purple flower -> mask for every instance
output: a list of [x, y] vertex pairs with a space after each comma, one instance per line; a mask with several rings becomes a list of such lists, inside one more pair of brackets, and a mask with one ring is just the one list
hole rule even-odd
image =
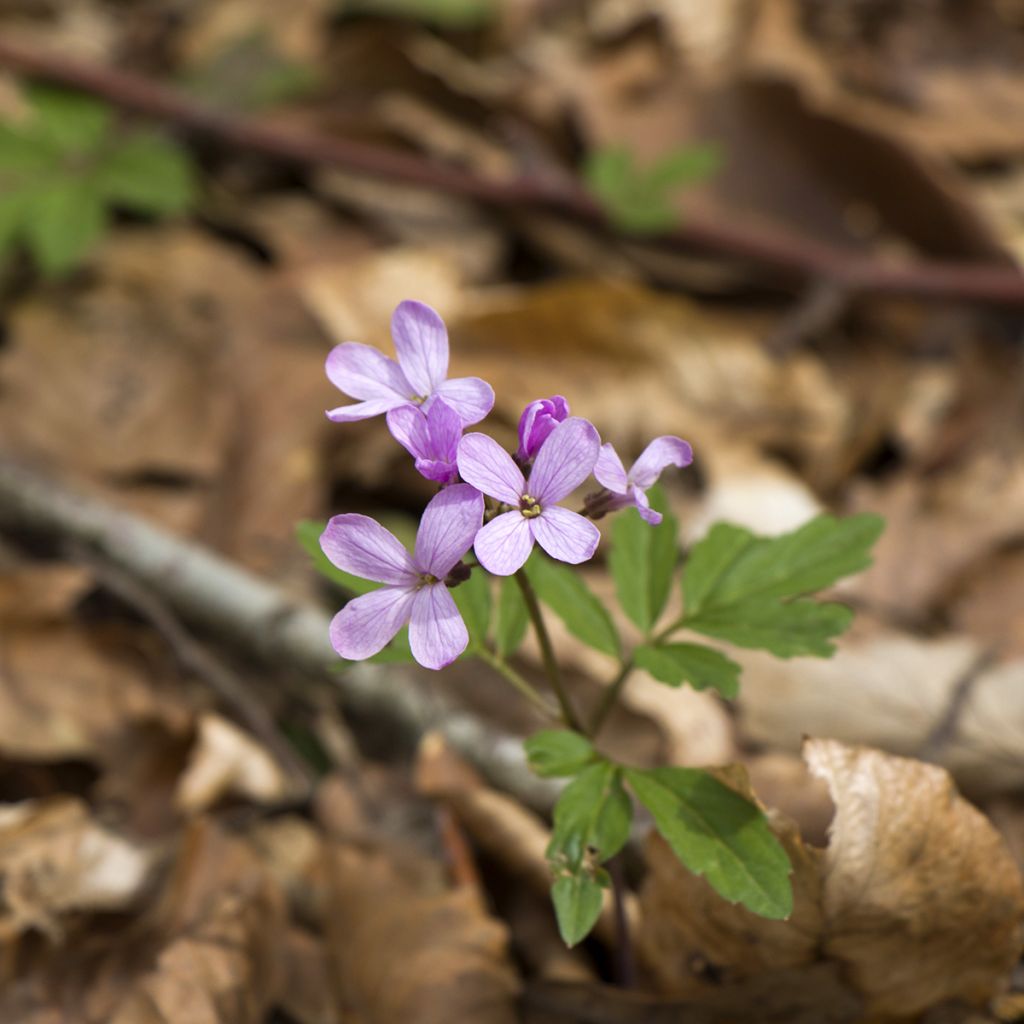
[[671, 465], [684, 468], [693, 461], [691, 445], [675, 436], [662, 436], [651, 441], [627, 473], [620, 458], [610, 443], [603, 444], [594, 469], [595, 478], [611, 493], [604, 502], [599, 495], [594, 503], [606, 511], [636, 505], [642, 518], [652, 525], [660, 524], [662, 515], [651, 508], [645, 491], [655, 483], [664, 469]]
[[449, 349], [447, 331], [441, 318], [431, 307], [419, 302], [406, 300], [399, 304], [392, 317], [391, 330], [398, 358], [397, 363], [370, 346], [349, 342], [336, 346], [327, 357], [326, 370], [329, 380], [344, 393], [360, 400], [357, 404], [339, 407], [327, 412], [327, 417], [336, 422], [347, 422], [369, 418], [407, 404], [420, 405], [427, 411], [436, 397], [442, 397], [467, 425], [477, 423], [485, 417], [494, 404], [494, 391], [485, 381], [474, 377], [447, 380]]
[[459, 476], [456, 462], [458, 445], [463, 433], [463, 424], [458, 414], [442, 399], [437, 397], [426, 414], [417, 406], [407, 405], [388, 411], [386, 419], [391, 435], [414, 456], [416, 470], [427, 479], [446, 485], [456, 482]]
[[543, 443], [557, 425], [569, 416], [569, 405], [564, 397], [557, 395], [547, 399], [539, 399], [526, 406], [519, 421], [519, 446], [516, 457], [525, 463], [531, 461], [537, 454]]
[[594, 426], [582, 418], [572, 417], [557, 426], [542, 445], [532, 468], [528, 482], [509, 454], [492, 439], [482, 433], [470, 433], [459, 442], [458, 465], [463, 480], [514, 509], [497, 516], [476, 534], [474, 545], [479, 562], [491, 573], [504, 576], [514, 574], [527, 560], [535, 540], [552, 557], [575, 565], [592, 557], [599, 539], [598, 529], [581, 515], [556, 505], [590, 475], [599, 451], [600, 439]]
[[470, 547], [482, 521], [484, 503], [481, 493], [467, 485], [456, 485], [439, 492], [424, 509], [412, 558], [396, 537], [370, 517], [358, 514], [345, 514], [332, 517], [320, 539], [321, 548], [334, 565], [357, 576], [386, 584], [381, 588], [353, 599], [334, 617], [330, 630], [331, 643], [341, 657], [358, 661], [379, 652], [407, 622], [412, 655], [424, 668], [439, 669], [455, 660], [468, 645], [468, 633], [444, 580]]

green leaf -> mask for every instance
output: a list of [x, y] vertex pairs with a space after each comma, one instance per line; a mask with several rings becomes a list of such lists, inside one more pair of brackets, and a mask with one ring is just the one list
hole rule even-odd
[[32, 132], [36, 137], [52, 145], [62, 153], [79, 153], [96, 149], [110, 132], [113, 120], [111, 108], [105, 104], [82, 94], [48, 87], [38, 86], [30, 89], [29, 100], [33, 109]]
[[593, 648], [616, 657], [620, 654], [619, 638], [608, 612], [577, 574], [567, 566], [536, 554], [527, 561], [525, 571], [541, 600], [559, 616], [572, 634]]
[[622, 785], [622, 768], [602, 760], [585, 766], [561, 793], [553, 812], [553, 831], [547, 854], [556, 867], [566, 866], [574, 873], [587, 861], [601, 862], [615, 855], [627, 841], [632, 817], [632, 804]]
[[303, 520], [296, 524], [296, 536], [300, 544], [311, 557], [315, 570], [346, 591], [357, 596], [379, 588], [381, 583], [362, 579], [338, 568], [331, 563], [320, 547], [319, 539], [326, 526], [325, 521]]
[[686, 627], [700, 633], [744, 647], [767, 650], [781, 658], [804, 656], [830, 657], [836, 650], [831, 640], [845, 631], [852, 621], [853, 613], [848, 607], [833, 603], [822, 603], [811, 600], [798, 600], [785, 603], [767, 603], [751, 602], [705, 611], [693, 619], [685, 619]]
[[725, 697], [731, 699], [738, 695], [740, 666], [720, 652], [703, 645], [687, 643], [657, 645], [645, 645], [635, 648], [634, 658], [638, 666], [647, 670], [653, 677], [674, 687], [686, 682], [698, 690], [714, 687]]
[[196, 187], [193, 167], [184, 150], [169, 140], [158, 135], [145, 134], [126, 139], [104, 158], [96, 172], [97, 186], [108, 201], [144, 213], [163, 215], [180, 213], [188, 209], [195, 199]]
[[729, 524], [717, 524], [693, 550], [687, 563], [683, 579], [687, 616], [698, 614], [706, 608], [721, 607], [755, 599], [761, 601], [799, 596], [827, 587], [839, 579], [871, 565], [871, 549], [884, 527], [884, 521], [876, 515], [864, 514], [841, 519], [822, 514], [799, 529], [777, 537], [760, 538], [740, 527]]
[[793, 902], [789, 859], [757, 807], [709, 774], [697, 769], [665, 767], [649, 770], [625, 769], [626, 778], [640, 801], [649, 809], [657, 828], [686, 867], [705, 878], [719, 894], [731, 902], [737, 902], [763, 917], [780, 920], [791, 915]]
[[482, 569], [473, 569], [468, 580], [449, 590], [465, 622], [469, 635], [469, 647], [466, 652], [471, 654], [474, 647], [480, 647], [485, 644], [491, 613], [490, 579]]
[[58, 181], [37, 192], [28, 200], [29, 208], [25, 221], [28, 245], [41, 270], [48, 275], [57, 275], [66, 271], [79, 262], [104, 233], [107, 221], [104, 204], [88, 179]]
[[445, 30], [469, 30], [481, 28], [493, 22], [499, 10], [499, 0], [342, 0], [341, 10], [375, 15], [404, 17]]
[[587, 738], [574, 731], [559, 729], [539, 731], [525, 740], [524, 747], [530, 767], [534, 773], [544, 778], [576, 775], [594, 759], [595, 753], [593, 746]]
[[506, 577], [501, 579], [495, 631], [495, 647], [500, 658], [507, 658], [517, 650], [525, 634], [529, 619], [527, 608], [517, 581], [512, 577]]
[[551, 889], [551, 896], [561, 937], [570, 949], [584, 939], [593, 928], [600, 916], [603, 900], [603, 887], [593, 875], [585, 871], [564, 875], [554, 882]]
[[656, 510], [662, 512], [663, 520], [658, 526], [652, 526], [643, 520], [635, 507], [618, 513], [612, 525], [612, 548], [608, 558], [620, 605], [635, 624], [647, 633], [664, 610], [678, 554], [677, 537], [678, 522], [667, 512], [664, 496], [653, 488], [649, 494]]
[[647, 173], [647, 182], [650, 188], [662, 189], [697, 183], [713, 176], [722, 166], [722, 156], [720, 148], [716, 144], [706, 143], [681, 147], [665, 155], [654, 164]]

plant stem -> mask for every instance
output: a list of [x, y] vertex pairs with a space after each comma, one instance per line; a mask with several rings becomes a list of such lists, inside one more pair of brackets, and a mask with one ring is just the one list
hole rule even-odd
[[589, 739], [595, 739], [602, 728], [617, 701], [627, 679], [634, 667], [632, 656], [624, 661], [618, 674], [606, 688], [603, 692], [601, 700], [591, 720], [588, 733]]
[[524, 570], [520, 569], [514, 575], [520, 589], [540, 645], [546, 674], [558, 701], [564, 723], [573, 730], [586, 735], [586, 731], [570, 702], [544, 621], [537, 596]]
[[475, 652], [478, 657], [501, 675], [525, 698], [539, 710], [547, 716], [556, 719], [560, 717], [559, 709], [551, 703], [541, 694], [521, 675], [501, 658], [488, 649], [481, 647]]

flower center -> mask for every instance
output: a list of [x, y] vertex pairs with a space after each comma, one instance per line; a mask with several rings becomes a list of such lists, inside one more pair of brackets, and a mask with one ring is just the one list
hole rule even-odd
[[542, 510], [538, 500], [528, 494], [523, 494], [520, 499], [519, 510], [524, 518], [534, 518], [540, 515]]
[[427, 400], [427, 396], [413, 395], [409, 397], [409, 401], [413, 404], [418, 406], [423, 404]]
[[438, 578], [429, 573], [420, 573], [418, 577], [418, 582], [419, 586], [431, 585], [439, 582]]

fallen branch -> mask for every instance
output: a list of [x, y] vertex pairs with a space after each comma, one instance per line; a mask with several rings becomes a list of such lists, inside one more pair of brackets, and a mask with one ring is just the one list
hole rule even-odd
[[[214, 139], [225, 144], [303, 166], [332, 166], [481, 201], [500, 208], [537, 207], [609, 228], [601, 206], [573, 179], [530, 176], [504, 179], [490, 179], [410, 153], [353, 140], [305, 132], [211, 108], [176, 89], [132, 73], [31, 49], [0, 39], [0, 66], [21, 74], [90, 93], [120, 107]], [[760, 231], [749, 225], [737, 226], [688, 217], [685, 223], [650, 243], [704, 252], [759, 266], [787, 287], [804, 290], [809, 283], [825, 281], [851, 296], [867, 294], [896, 294], [924, 299], [956, 300], [1024, 307], [1024, 274], [1014, 267], [969, 263], [922, 261], [900, 265], [859, 257], [842, 248], [780, 231]]]
[[339, 675], [339, 661], [328, 640], [329, 616], [317, 607], [294, 600], [261, 579], [200, 546], [177, 537], [136, 516], [67, 489], [9, 459], [0, 457], [0, 531], [46, 537], [63, 545], [78, 545], [157, 596], [183, 619], [263, 659], [312, 676], [337, 678], [343, 708], [363, 718], [373, 719], [407, 739], [414, 740], [428, 730], [436, 730], [494, 784], [537, 810], [549, 809], [558, 790], [536, 777], [526, 768], [521, 739], [499, 732], [470, 714], [427, 692], [422, 673], [396, 665], [351, 664]]

